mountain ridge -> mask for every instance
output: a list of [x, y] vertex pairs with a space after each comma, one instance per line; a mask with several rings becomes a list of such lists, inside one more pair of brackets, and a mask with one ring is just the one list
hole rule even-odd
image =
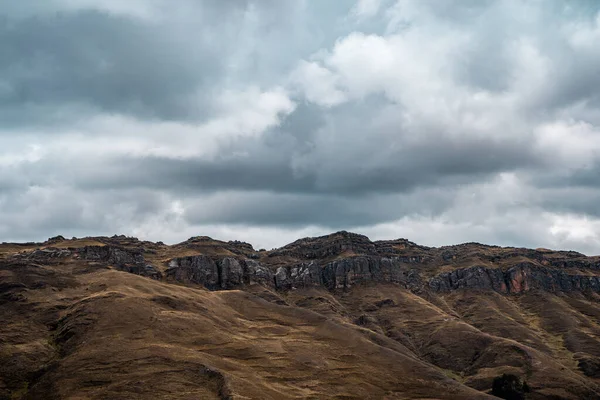
[[[471, 243], [436, 248], [419, 245], [406, 239], [371, 241], [366, 236], [341, 230], [330, 235], [299, 239], [287, 245], [268, 251], [256, 251], [251, 244], [239, 241], [219, 241], [206, 236], [197, 236], [171, 246], [124, 236], [100, 237], [67, 240], [60, 236], [48, 239], [45, 243], [25, 244], [21, 246], [35, 246], [37, 250], [27, 257], [62, 257], [70, 247], [75, 257], [106, 262], [126, 271], [161, 279], [173, 280], [186, 284], [200, 284], [209, 289], [230, 288], [255, 281], [279, 290], [292, 289], [302, 286], [319, 285], [329, 289], [347, 288], [356, 282], [400, 283], [415, 290], [426, 287], [435, 291], [450, 291], [460, 288], [489, 289], [504, 293], [516, 293], [534, 288], [552, 291], [567, 291], [588, 290], [600, 292], [600, 256], [589, 257], [577, 252], [493, 246]], [[52, 250], [58, 243], [63, 250]]]
[[470, 243], [436, 248], [421, 246], [406, 239], [370, 241], [366, 236], [342, 231], [327, 236], [300, 239], [275, 250], [256, 250], [248, 243], [197, 236], [171, 246], [125, 236], [73, 238], [53, 237], [42, 243], [0, 243], [0, 318], [8, 322], [0, 328], [0, 399], [201, 398], [239, 399], [250, 398], [428, 398], [451, 399], [491, 398], [492, 381], [505, 373], [514, 374], [532, 390], [523, 398], [600, 399], [600, 257], [589, 257], [577, 252], [492, 246]]

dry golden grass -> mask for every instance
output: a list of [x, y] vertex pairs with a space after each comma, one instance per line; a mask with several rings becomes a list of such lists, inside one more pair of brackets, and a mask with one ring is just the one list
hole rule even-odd
[[[77, 285], [57, 291], [50, 287], [26, 292], [26, 301], [2, 309], [4, 321], [11, 321], [0, 329], [4, 365], [18, 353], [22, 376], [13, 376], [6, 370], [2, 370], [2, 380], [13, 386], [12, 395], [20, 395], [16, 388], [27, 382], [30, 398], [78, 398], [82, 399], [121, 398], [242, 398], [271, 399], [298, 398], [403, 398], [407, 397], [482, 398], [487, 397], [446, 377], [441, 370], [422, 361], [400, 344], [382, 335], [373, 339], [370, 331], [307, 309], [274, 304], [244, 291], [209, 292], [205, 290], [172, 285], [113, 270], [101, 270], [77, 276]], [[25, 379], [45, 365], [48, 370], [36, 379]]]
[[[171, 285], [115, 271], [105, 270], [79, 277], [79, 287], [57, 293], [47, 289], [27, 294], [30, 304], [47, 303], [43, 308], [52, 309], [65, 301], [70, 305], [57, 315], [63, 317], [54, 335], [58, 364], [30, 389], [30, 393], [59, 398], [158, 398], [217, 397], [222, 390], [240, 398], [379, 398], [399, 392], [404, 395], [437, 394], [442, 398], [466, 398], [485, 397], [448, 379], [436, 368], [422, 362], [391, 340], [387, 346], [375, 343], [356, 326], [335, 322], [322, 315], [303, 308], [275, 305], [243, 291], [214, 292]], [[49, 344], [36, 336], [32, 341], [11, 344], [12, 351], [38, 353], [40, 345], [49, 351]], [[214, 376], [202, 373], [204, 367], [218, 372]], [[11, 330], [17, 326], [13, 319]]]
[[55, 248], [79, 248], [87, 246], [105, 246], [105, 243], [95, 239], [91, 238], [83, 238], [81, 239], [67, 240], [49, 244], [47, 244], [41, 247], [42, 248], [54, 247]]
[[[488, 399], [493, 378], [503, 373], [514, 373], [524, 378], [533, 389], [530, 398], [600, 399], [599, 377], [585, 376], [577, 364], [581, 358], [600, 360], [600, 302], [598, 296], [577, 294], [565, 295], [535, 292], [509, 297], [494, 292], [460, 291], [439, 295], [425, 291], [415, 293], [394, 284], [358, 285], [346, 291], [331, 292], [319, 287], [278, 292], [259, 285], [243, 286], [243, 290], [213, 291], [156, 281], [74, 258], [47, 265], [8, 262], [6, 257], [0, 264], [0, 342], [0, 399]], [[201, 254], [231, 256], [235, 254], [226, 243], [206, 240], [174, 246], [152, 245], [145, 258], [163, 270], [172, 257]], [[79, 247], [104, 244], [103, 240], [88, 238], [55, 243], [49, 247]], [[36, 246], [0, 245], [0, 254], [35, 250]], [[291, 261], [288, 256], [269, 259], [272, 264]], [[440, 273], [439, 267], [427, 265], [422, 271]], [[448, 263], [440, 270], [452, 270]]]

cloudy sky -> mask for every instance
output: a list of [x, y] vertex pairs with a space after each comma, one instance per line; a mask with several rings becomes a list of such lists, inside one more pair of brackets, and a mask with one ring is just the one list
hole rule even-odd
[[0, 0], [0, 241], [42, 240], [53, 235], [75, 236], [124, 234], [172, 243], [197, 235], [244, 240], [268, 249], [296, 239], [344, 229], [364, 233], [372, 239], [406, 238], [429, 246], [475, 241], [493, 244], [570, 249], [600, 255], [600, 3], [594, 0], [359, 0], [200, 0]]

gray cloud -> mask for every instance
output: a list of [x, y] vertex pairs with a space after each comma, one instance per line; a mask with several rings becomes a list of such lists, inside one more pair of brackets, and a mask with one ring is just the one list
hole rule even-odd
[[362, 226], [385, 222], [399, 218], [407, 214], [418, 214], [424, 216], [438, 216], [451, 205], [455, 194], [451, 191], [442, 191], [435, 189], [426, 189], [402, 195], [369, 195], [357, 197], [330, 195], [281, 194], [269, 192], [225, 192], [206, 197], [197, 202], [191, 201], [184, 217], [192, 224], [211, 224], [226, 223], [264, 226], [295, 227], [310, 225], [321, 226], [331, 230], [337, 230], [352, 226]]
[[[62, 123], [77, 117], [88, 118], [96, 112], [128, 114], [144, 119], [193, 120], [206, 119], [215, 112], [211, 100], [232, 78], [241, 79], [266, 73], [272, 77], [272, 64], [286, 58], [270, 52], [286, 46], [281, 37], [283, 22], [280, 16], [292, 13], [295, 7], [272, 1], [251, 2], [247, 1], [234, 2], [212, 1], [197, 3], [185, 0], [175, 8], [164, 2], [154, 11], [161, 14], [150, 20], [136, 18], [128, 13], [115, 13], [101, 2], [83, 2], [97, 7], [60, 8], [61, 1], [55, 1], [53, 5], [38, 5], [37, 11], [14, 5], [16, 18], [4, 18], [0, 23], [0, 111], [4, 126], [56, 123]], [[258, 35], [270, 48], [269, 52], [257, 45]], [[292, 60], [280, 66], [291, 67]]]
[[[46, 18], [30, 18], [13, 22], [4, 22], [0, 28], [0, 71], [4, 84], [0, 105], [4, 122], [17, 124], [31, 122], [31, 117], [44, 116], [44, 108], [66, 107], [75, 113], [84, 106], [107, 112], [125, 113], [147, 118], [181, 118], [198, 116], [209, 103], [202, 101], [203, 90], [209, 88], [208, 82], [214, 79], [220, 66], [218, 52], [198, 40], [194, 46], [182, 46], [175, 37], [160, 35], [156, 28], [148, 23], [98, 12], [83, 12], [60, 14]], [[25, 105], [25, 110], [18, 112]]]
[[539, 201], [543, 208], [547, 210], [552, 210], [562, 212], [574, 213], [580, 215], [585, 215], [594, 218], [600, 217], [600, 188], [588, 189], [590, 188], [575, 188], [571, 187], [568, 189], [562, 189], [550, 191], [542, 191], [540, 200]]
[[[61, 181], [86, 190], [99, 190], [141, 188], [207, 193], [223, 190], [271, 191], [279, 193], [325, 195], [361, 196], [366, 194], [407, 192], [420, 187], [441, 187], [480, 181], [501, 172], [536, 164], [536, 156], [518, 143], [495, 142], [489, 139], [463, 140], [451, 140], [443, 136], [436, 136], [430, 140], [404, 145], [401, 141], [395, 148], [381, 149], [377, 143], [356, 144], [352, 149], [343, 149], [348, 143], [341, 139], [331, 144], [331, 148], [315, 146], [304, 149], [290, 136], [278, 136], [278, 141], [266, 139], [266, 143], [248, 140], [211, 160], [174, 158], [150, 156], [138, 158], [127, 157], [103, 158], [96, 160], [75, 160], [83, 165], [73, 168], [73, 160], [53, 159], [50, 166], [44, 159], [13, 170], [12, 175], [26, 176], [31, 184], [40, 185], [45, 180]], [[297, 153], [302, 160], [301, 167], [295, 167], [292, 159]], [[17, 184], [12, 180], [7, 180], [6, 185]], [[237, 155], [242, 150], [247, 152], [243, 155]]]
[[558, 189], [568, 187], [566, 188], [589, 190], [600, 190], [600, 163], [596, 161], [596, 163], [572, 170], [556, 171], [541, 173], [531, 178], [531, 183], [543, 189]]
[[600, 212], [596, 205], [600, 190], [600, 122], [599, 116], [600, 22], [597, 2], [485, 1], [382, 1], [379, 7], [359, 16], [357, 2], [216, 1], [194, 2], [88, 0], [79, 2], [56, 0], [28, 4], [0, 0], [4, 15], [0, 22], [0, 239], [35, 239], [58, 233], [79, 235], [124, 232], [158, 240], [179, 241], [192, 234], [213, 233], [248, 240], [244, 233], [257, 235], [260, 246], [281, 245], [286, 238], [336, 229], [360, 229], [375, 238], [404, 236], [433, 245], [469, 240], [516, 245], [567, 247], [590, 252], [600, 244]]

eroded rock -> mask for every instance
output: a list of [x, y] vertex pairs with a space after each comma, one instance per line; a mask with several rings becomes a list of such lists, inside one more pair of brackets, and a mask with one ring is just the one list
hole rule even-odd
[[558, 292], [587, 291], [600, 292], [600, 277], [592, 275], [571, 274], [567, 271], [538, 266], [531, 263], [520, 263], [504, 271], [499, 268], [474, 267], [459, 269], [437, 275], [429, 280], [429, 287], [435, 291], [444, 292], [460, 289], [469, 289], [492, 290], [502, 293], [521, 293], [536, 289], [552, 292]]
[[231, 257], [227, 257], [222, 259], [217, 262], [220, 275], [219, 282], [220, 280], [220, 287], [224, 289], [232, 288], [241, 285], [243, 282], [244, 272], [243, 268], [241, 264], [237, 259]]
[[110, 246], [86, 246], [78, 250], [79, 257], [86, 260], [102, 262], [117, 266], [127, 265], [144, 264], [145, 261], [142, 252], [129, 250], [115, 246]]
[[170, 262], [169, 267], [166, 271], [166, 277], [171, 278], [178, 282], [200, 284], [210, 289], [216, 289], [220, 287], [219, 277], [219, 273], [217, 265], [212, 259], [206, 256], [201, 255], [197, 256], [185, 257], [175, 259]]

